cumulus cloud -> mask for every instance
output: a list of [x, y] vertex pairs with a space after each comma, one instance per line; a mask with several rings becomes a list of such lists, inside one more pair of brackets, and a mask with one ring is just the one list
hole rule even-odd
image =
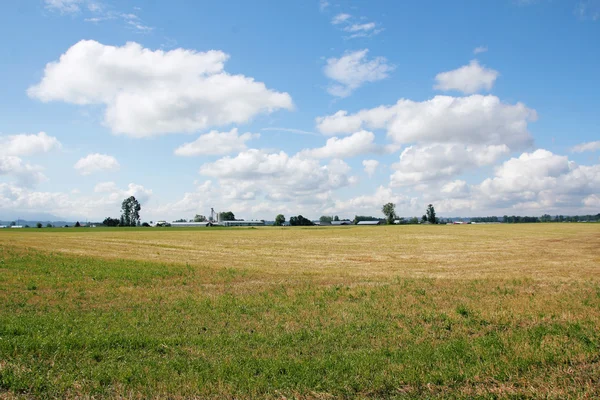
[[363, 160], [362, 163], [365, 172], [369, 177], [373, 176], [376, 170], [379, 165], [379, 161], [375, 160]]
[[[585, 208], [592, 208], [600, 186], [600, 165], [585, 166], [576, 164], [565, 156], [557, 155], [541, 148], [530, 153], [523, 153], [518, 157], [511, 158], [495, 169], [494, 176], [486, 179], [480, 183], [466, 187], [463, 183], [444, 186], [444, 211], [462, 210], [471, 214], [480, 210], [489, 210], [494, 213], [526, 214], [582, 212]], [[463, 196], [466, 191], [469, 196]]]
[[254, 149], [250, 149], [240, 153], [235, 157], [224, 157], [214, 162], [202, 165], [199, 172], [203, 175], [219, 179], [220, 186], [230, 189], [229, 198], [243, 198], [243, 193], [252, 193], [254, 197], [262, 193], [268, 200], [311, 202], [318, 201], [315, 195], [350, 185], [356, 181], [356, 177], [350, 176], [351, 168], [341, 160], [335, 159], [323, 166], [316, 160], [303, 157], [299, 155], [291, 157], [284, 152], [272, 153]]
[[105, 123], [113, 132], [138, 137], [144, 137], [168, 133], [193, 132], [211, 127], [239, 123], [246, 123], [258, 114], [293, 108], [292, 100], [289, 94], [270, 90], [263, 83], [242, 75], [231, 75], [224, 71], [224, 64], [230, 56], [220, 51], [197, 52], [192, 50], [178, 49], [165, 52], [160, 50], [153, 51], [133, 42], [120, 47], [105, 45], [92, 40], [82, 40], [71, 47], [57, 61], [47, 64], [41, 82], [27, 89], [29, 96], [45, 102], [58, 101], [82, 105], [93, 104], [102, 104], [106, 106]]
[[[78, 192], [69, 193], [36, 191], [28, 188], [12, 184], [0, 183], [0, 210], [7, 210], [14, 213], [19, 211], [32, 212], [40, 212], [40, 210], [63, 217], [76, 219], [84, 217], [89, 218], [101, 219], [114, 213], [119, 207], [123, 199], [132, 195], [145, 206], [153, 192], [138, 184], [129, 184], [127, 189], [120, 189], [113, 183], [100, 184], [97, 188], [95, 195], [82, 195]], [[142, 208], [142, 215], [146, 214], [146, 208]]]
[[600, 208], [600, 195], [592, 194], [594, 195], [587, 196], [583, 201], [584, 205], [589, 208], [598, 209]]
[[0, 176], [6, 176], [13, 177], [22, 185], [28, 187], [47, 180], [46, 176], [42, 173], [42, 169], [40, 166], [32, 165], [23, 161], [20, 157], [0, 155]]
[[96, 172], [105, 171], [119, 171], [120, 165], [115, 157], [103, 154], [94, 153], [88, 155], [85, 157], [78, 160], [74, 167], [81, 175], [89, 175]]
[[364, 215], [381, 215], [381, 209], [382, 205], [391, 202], [395, 204], [398, 213], [410, 213], [414, 211], [420, 206], [417, 198], [413, 198], [395, 193], [391, 188], [380, 185], [372, 195], [362, 195], [343, 200], [335, 200], [332, 205], [324, 210], [325, 213], [333, 214]]
[[435, 78], [436, 82], [435, 89], [444, 91], [455, 90], [460, 91], [466, 94], [470, 94], [478, 92], [482, 90], [491, 90], [495, 81], [499, 75], [498, 71], [481, 66], [477, 60], [472, 60], [469, 65], [466, 65], [454, 70], [437, 74]]
[[142, 204], [148, 202], [153, 192], [151, 189], [147, 189], [141, 185], [133, 183], [128, 184], [127, 189], [120, 189], [115, 182], [104, 182], [96, 185], [94, 189], [94, 193], [102, 193], [107, 195], [106, 200], [111, 203], [119, 202], [128, 197], [133, 196]]
[[476, 47], [473, 51], [474, 54], [478, 54], [483, 53], [488, 51], [488, 50], [487, 46], [478, 46], [480, 47]]
[[174, 154], [181, 156], [214, 155], [223, 155], [246, 150], [246, 142], [252, 139], [259, 138], [260, 134], [254, 134], [249, 132], [239, 135], [237, 128], [233, 128], [230, 132], [219, 132], [215, 130], [201, 136], [193, 142], [187, 143], [181, 146], [175, 150]]
[[319, 148], [302, 150], [299, 155], [303, 157], [316, 158], [337, 158], [341, 159], [349, 157], [353, 157], [362, 154], [377, 152], [382, 152], [384, 149], [374, 143], [375, 136], [372, 132], [366, 131], [360, 131], [341, 139], [334, 137], [327, 140], [325, 146]]
[[394, 66], [390, 65], [384, 57], [377, 57], [371, 60], [367, 59], [368, 49], [348, 53], [339, 58], [329, 58], [324, 69], [325, 75], [336, 83], [329, 86], [328, 91], [331, 95], [338, 97], [347, 97], [356, 89], [368, 82], [375, 82], [387, 78], [389, 73], [394, 69]]
[[56, 137], [49, 136], [44, 132], [40, 132], [37, 134], [26, 134], [10, 135], [4, 136], [0, 135], [0, 151], [3, 155], [16, 156], [26, 156], [38, 153], [48, 152], [54, 149], [58, 149], [62, 147], [61, 144]]
[[591, 152], [600, 150], [600, 141], [594, 141], [592, 142], [588, 142], [579, 144], [575, 146], [571, 149], [571, 151], [576, 153], [587, 152]]
[[332, 115], [316, 119], [318, 131], [329, 135], [355, 132], [364, 128], [371, 129], [386, 129], [388, 136], [398, 144], [413, 143], [452, 143], [499, 145], [506, 144], [511, 150], [525, 148], [532, 144], [533, 140], [527, 128], [528, 122], [537, 120], [537, 113], [520, 102], [513, 105], [503, 103], [495, 96], [472, 95], [465, 97], [435, 96], [433, 99], [421, 102], [404, 99], [399, 100], [395, 105], [362, 110], [353, 115], [341, 110]]
[[454, 180], [456, 181], [451, 181], [444, 184], [441, 189], [441, 192], [452, 197], [463, 197], [469, 194], [470, 188], [466, 181], [462, 180]]
[[433, 180], [446, 179], [460, 174], [470, 169], [494, 164], [501, 157], [509, 154], [510, 150], [506, 145], [472, 146], [467, 146], [460, 144], [433, 144], [431, 145], [419, 145], [407, 147], [401, 154], [399, 161], [391, 166], [395, 171], [391, 176], [391, 186], [400, 186], [413, 185]]

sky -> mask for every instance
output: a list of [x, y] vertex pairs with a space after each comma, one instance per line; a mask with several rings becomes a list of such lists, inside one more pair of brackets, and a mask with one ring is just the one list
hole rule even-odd
[[394, 202], [398, 216], [419, 216], [433, 203], [439, 216], [598, 214], [600, 205], [600, 0], [390, 1], [345, 0], [237, 1], [26, 0], [3, 3], [0, 21], [0, 219], [58, 217], [70, 220], [96, 220], [119, 216], [122, 200], [133, 195], [140, 201], [142, 221], [171, 220], [218, 211], [233, 211], [237, 218], [273, 220], [278, 213], [318, 219], [321, 214], [351, 218], [358, 214], [380, 216], [383, 203]]

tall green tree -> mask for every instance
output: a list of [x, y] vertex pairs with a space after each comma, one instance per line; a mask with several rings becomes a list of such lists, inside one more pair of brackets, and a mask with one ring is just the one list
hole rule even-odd
[[437, 220], [436, 215], [434, 207], [432, 204], [429, 204], [426, 211], [426, 215], [427, 221], [428, 221], [433, 224], [439, 223], [438, 222], [438, 218]]
[[314, 225], [314, 223], [301, 215], [299, 215], [290, 218], [290, 225], [295, 226], [310, 226]]
[[323, 215], [324, 216], [321, 216], [319, 220], [320, 220], [321, 223], [331, 223], [333, 219], [331, 216], [327, 216]]
[[396, 217], [395, 208], [395, 204], [394, 204], [390, 202], [386, 204], [382, 207], [382, 211], [386, 218], [386, 223], [389, 224], [393, 224]]
[[207, 219], [204, 215], [196, 214], [194, 218], [193, 219], [194, 222], [206, 222], [207, 220]]
[[123, 226], [137, 226], [140, 220], [141, 205], [133, 195], [128, 198], [122, 201], [120, 225]]
[[221, 212], [219, 215], [219, 220], [222, 221], [235, 221], [235, 216], [233, 212], [229, 211], [227, 212]]
[[285, 222], [285, 216], [282, 214], [278, 214], [275, 219], [275, 225], [278, 226], [283, 226]]

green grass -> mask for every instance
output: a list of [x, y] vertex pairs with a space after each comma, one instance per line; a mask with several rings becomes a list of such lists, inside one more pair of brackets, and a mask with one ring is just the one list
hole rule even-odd
[[[211, 262], [164, 261], [95, 256], [37, 249], [33, 236], [20, 232], [25, 244], [12, 234], [0, 237], [0, 397], [63, 398], [67, 397], [212, 398], [523, 398], [594, 398], [600, 396], [600, 287], [598, 276], [573, 276], [547, 279], [516, 271], [512, 276], [475, 278], [407, 273], [390, 267], [385, 274], [346, 274], [337, 266], [313, 272], [319, 265], [319, 252], [314, 249], [315, 263], [305, 268], [315, 274], [293, 276], [268, 265], [270, 259], [250, 259], [240, 267]], [[332, 239], [370, 240], [365, 233], [387, 236], [390, 230], [371, 231], [358, 230], [324, 231]], [[223, 232], [231, 240], [241, 240], [254, 232], [241, 230]], [[572, 260], [593, 269], [598, 257], [598, 250], [588, 259]], [[598, 231], [589, 230], [581, 247], [598, 240]], [[297, 229], [290, 234], [299, 241], [315, 232]], [[275, 241], [278, 230], [255, 230]], [[427, 234], [440, 235], [439, 240], [456, 240], [437, 230], [430, 229]], [[61, 247], [61, 236], [53, 237], [55, 246]], [[135, 241], [136, 230], [126, 236]], [[555, 239], [554, 233], [539, 233]], [[366, 271], [373, 267], [364, 260]]]

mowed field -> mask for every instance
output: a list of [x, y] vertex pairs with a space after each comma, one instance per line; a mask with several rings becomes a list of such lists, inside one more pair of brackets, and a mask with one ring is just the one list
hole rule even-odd
[[557, 224], [276, 228], [132, 229], [9, 229], [0, 231], [0, 398], [307, 398], [600, 398], [600, 224]]

